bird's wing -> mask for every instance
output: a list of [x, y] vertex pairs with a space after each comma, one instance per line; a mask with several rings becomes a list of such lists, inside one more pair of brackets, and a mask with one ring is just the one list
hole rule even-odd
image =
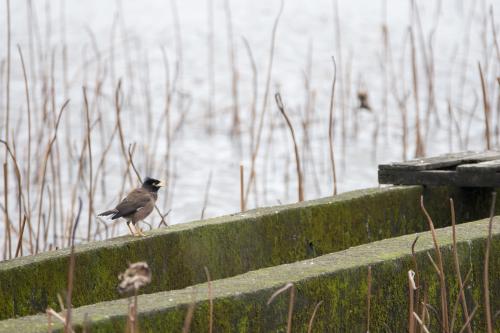
[[151, 201], [151, 195], [146, 191], [141, 188], [134, 190], [127, 195], [127, 197], [122, 200], [116, 207], [116, 209], [118, 212], [113, 218], [119, 218], [117, 217], [127, 216], [132, 214], [144, 207], [147, 203]]

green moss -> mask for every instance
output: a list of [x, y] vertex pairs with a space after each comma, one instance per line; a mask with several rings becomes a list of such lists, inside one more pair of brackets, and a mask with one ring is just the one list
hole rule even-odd
[[[212, 282], [214, 298], [214, 331], [263, 332], [285, 332], [288, 310], [289, 292], [282, 293], [267, 307], [266, 302], [274, 291], [288, 282], [293, 282], [296, 289], [293, 319], [293, 332], [306, 332], [310, 317], [317, 302], [324, 301], [316, 315], [314, 331], [366, 331], [367, 269], [372, 266], [371, 331], [384, 331], [387, 326], [394, 332], [403, 332], [407, 330], [408, 305], [408, 286], [407, 273], [409, 269], [415, 269], [409, 249], [416, 235], [407, 235], [355, 247], [343, 251], [329, 254], [312, 259], [263, 269]], [[142, 332], [179, 331], [183, 324], [188, 305], [193, 297], [197, 299], [191, 331], [207, 331], [209, 317], [208, 291], [206, 283], [182, 289], [139, 296], [139, 321]], [[462, 269], [468, 270], [471, 264], [470, 293], [480, 306], [472, 324], [480, 330], [484, 329], [482, 277], [487, 220], [457, 225], [458, 252]], [[74, 319], [80, 330], [86, 312], [90, 318], [92, 332], [124, 331], [128, 300], [122, 299], [78, 308], [74, 310]], [[428, 254], [435, 255], [431, 236], [427, 232], [421, 234], [416, 246], [417, 270], [420, 288], [416, 297], [422, 302], [425, 293], [428, 301], [439, 313], [439, 283], [437, 275], [428, 258]], [[457, 285], [453, 268], [450, 227], [437, 230], [444, 262], [450, 315], [456, 297]], [[13, 327], [22, 332], [46, 332], [46, 316], [39, 315], [0, 322], [0, 332], [10, 332]], [[500, 308], [500, 257], [493, 255], [490, 259], [490, 293], [493, 310]], [[500, 252], [500, 219], [495, 219], [491, 254]], [[435, 315], [431, 315], [430, 331], [438, 331], [440, 326]], [[459, 310], [455, 328], [463, 325]]]
[[[131, 262], [144, 260], [148, 262], [153, 272], [153, 282], [143, 292], [148, 293], [177, 289], [205, 281], [204, 265], [208, 268], [213, 279], [225, 278], [253, 270], [297, 261], [340, 250], [377, 240], [425, 230], [427, 226], [419, 206], [420, 195], [424, 194], [427, 208], [433, 216], [436, 227], [449, 225], [448, 197], [454, 196], [460, 223], [488, 215], [489, 190], [453, 190], [445, 188], [425, 188], [415, 186], [410, 187], [395, 187], [357, 191], [337, 196], [290, 205], [258, 209], [239, 214], [174, 226], [149, 232], [147, 237], [141, 238], [124, 237], [81, 245], [76, 248], [76, 260], [73, 305], [79, 306], [118, 298], [116, 287], [117, 275]], [[67, 282], [68, 250], [64, 249], [0, 263], [0, 320], [44, 311], [48, 305], [57, 308], [57, 293], [64, 294]]]

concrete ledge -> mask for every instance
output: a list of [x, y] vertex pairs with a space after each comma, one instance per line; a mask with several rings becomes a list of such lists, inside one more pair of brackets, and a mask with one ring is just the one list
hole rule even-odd
[[[420, 195], [424, 194], [427, 208], [433, 216], [437, 227], [449, 225], [449, 197], [454, 196], [459, 221], [468, 221], [486, 217], [490, 201], [490, 190], [452, 190], [445, 188], [423, 188], [419, 186], [362, 190], [348, 193], [337, 196], [290, 205], [258, 209], [244, 213], [169, 227], [148, 232], [146, 237], [138, 239], [128, 236], [77, 246], [73, 305], [80, 306], [119, 298], [116, 289], [116, 276], [127, 266], [127, 262], [147, 261], [152, 269], [154, 278], [152, 284], [143, 291], [149, 293], [177, 289], [205, 281], [204, 266], [208, 267], [214, 279], [222, 279], [252, 270], [298, 261], [377, 240], [425, 230], [426, 224], [419, 206]], [[69, 251], [64, 249], [0, 263], [0, 320], [45, 311], [47, 306], [57, 307], [57, 293], [65, 294]]]
[[[308, 260], [254, 271], [226, 279], [213, 281], [214, 303], [214, 332], [282, 332], [286, 326], [288, 294], [280, 295], [271, 306], [266, 306], [266, 301], [275, 290], [289, 282], [293, 282], [297, 288], [293, 320], [294, 332], [305, 331], [314, 306], [319, 301], [323, 301], [315, 321], [315, 332], [366, 332], [366, 319], [367, 267], [372, 266], [372, 289], [371, 330], [376, 332], [385, 330], [388, 325], [393, 333], [407, 331], [407, 270], [413, 268], [410, 252], [411, 245], [416, 235], [407, 235], [359, 246]], [[187, 307], [194, 293], [197, 301], [191, 332], [206, 331], [208, 326], [208, 312], [207, 283], [183, 289], [139, 296], [139, 304], [141, 332], [179, 331], [182, 327]], [[457, 226], [458, 253], [463, 271], [473, 268], [472, 277], [467, 293], [481, 306], [473, 322], [476, 329], [481, 332], [484, 328], [482, 300], [482, 273], [488, 221], [483, 220]], [[81, 330], [84, 317], [87, 313], [92, 332], [124, 331], [128, 300], [122, 299], [78, 308], [74, 310], [75, 322]], [[429, 303], [439, 310], [439, 288], [437, 276], [427, 257], [427, 251], [434, 255], [430, 232], [421, 233], [416, 247], [420, 278], [429, 294]], [[500, 308], [500, 257], [496, 254], [500, 253], [500, 218], [495, 218], [490, 263], [490, 281], [491, 303], [493, 314]], [[451, 247], [451, 227], [437, 230], [439, 242], [443, 253], [450, 305], [454, 302], [458, 290], [452, 268]], [[12, 319], [0, 322], [0, 332], [20, 331], [28, 333], [47, 332], [47, 319], [44, 314], [16, 319]], [[437, 320], [432, 316], [431, 331], [439, 331]], [[457, 324], [461, 328], [462, 322], [459, 312]]]

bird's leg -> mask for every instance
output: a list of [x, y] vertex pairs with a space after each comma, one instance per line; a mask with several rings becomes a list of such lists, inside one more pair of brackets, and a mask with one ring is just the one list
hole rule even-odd
[[132, 235], [136, 237], [141, 236], [141, 235], [138, 231], [137, 227], [136, 227], [135, 223], [132, 223], [133, 228], [133, 232]]
[[130, 225], [130, 221], [127, 221], [126, 223], [129, 230], [131, 234], [131, 235], [135, 236], [135, 233], [132, 229]]
[[139, 227], [135, 225], [134, 224], [135, 231], [136, 229], [136, 235], [134, 236], [145, 236], [145, 235], [140, 227]]

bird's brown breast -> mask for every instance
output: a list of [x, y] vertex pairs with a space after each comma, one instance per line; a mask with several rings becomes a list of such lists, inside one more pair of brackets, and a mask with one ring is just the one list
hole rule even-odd
[[151, 196], [151, 200], [148, 201], [143, 207], [139, 209], [133, 214], [132, 215], [130, 221], [135, 224], [136, 223], [144, 219], [149, 215], [150, 215], [154, 208], [156, 199]]

